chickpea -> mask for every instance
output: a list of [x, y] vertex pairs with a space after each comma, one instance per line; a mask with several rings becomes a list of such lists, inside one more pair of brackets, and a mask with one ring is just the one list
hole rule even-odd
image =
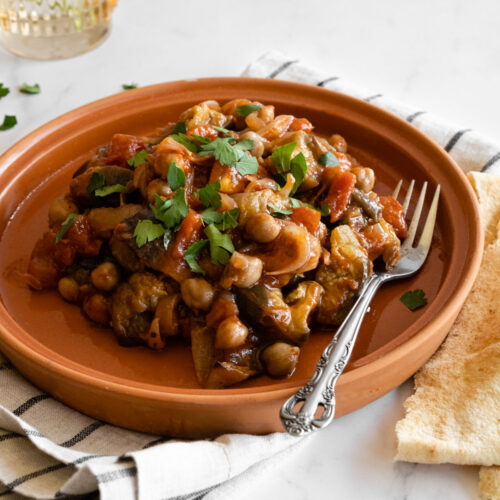
[[99, 324], [105, 325], [109, 325], [111, 318], [108, 299], [104, 296], [100, 294], [91, 295], [85, 299], [82, 306], [83, 312], [87, 315], [89, 319]]
[[237, 316], [231, 316], [220, 323], [216, 331], [215, 347], [218, 349], [232, 349], [244, 344], [248, 335], [248, 329]]
[[63, 223], [67, 216], [73, 213], [78, 213], [78, 208], [74, 202], [65, 198], [61, 198], [53, 201], [50, 205], [48, 213], [49, 219], [49, 224], [51, 227]]
[[95, 268], [91, 273], [90, 277], [93, 285], [100, 290], [105, 291], [111, 291], [117, 284], [119, 280], [119, 273], [117, 268], [114, 263], [108, 262], [104, 262], [104, 263]]
[[146, 190], [148, 202], [152, 204], [155, 202], [155, 195], [166, 197], [172, 193], [172, 189], [170, 188], [169, 184], [161, 179], [155, 179], [148, 183]]
[[338, 134], [334, 134], [329, 137], [328, 141], [336, 150], [337, 151], [341, 153], [347, 153], [347, 143], [343, 137]]
[[64, 277], [59, 280], [58, 285], [58, 290], [60, 294], [65, 300], [69, 302], [74, 303], [78, 302], [79, 294], [79, 286], [77, 282], [74, 278], [70, 277]]
[[291, 375], [295, 369], [298, 359], [300, 351], [300, 348], [283, 342], [277, 342], [266, 348], [262, 353], [261, 358], [267, 372], [270, 376], [277, 377], [285, 377]]
[[374, 171], [370, 168], [358, 167], [354, 167], [351, 171], [356, 177], [356, 188], [357, 188], [366, 193], [370, 192], [373, 188], [375, 183], [375, 176]]
[[252, 140], [254, 144], [250, 152], [254, 156], [259, 157], [263, 155], [264, 151], [264, 145], [263, 140], [261, 136], [255, 132], [251, 131], [247, 131], [240, 135], [240, 140]]
[[215, 293], [214, 288], [204, 278], [191, 278], [183, 281], [181, 284], [181, 292], [182, 298], [186, 305], [192, 309], [208, 311], [214, 299]]
[[227, 289], [234, 285], [240, 288], [248, 288], [254, 285], [261, 277], [263, 269], [263, 262], [259, 258], [240, 253], [235, 251], [232, 255], [228, 264], [225, 268], [221, 281], [221, 286]]
[[279, 222], [269, 214], [265, 213], [257, 213], [248, 220], [246, 224], [246, 231], [252, 240], [261, 243], [267, 243], [273, 241], [278, 235], [281, 229]]

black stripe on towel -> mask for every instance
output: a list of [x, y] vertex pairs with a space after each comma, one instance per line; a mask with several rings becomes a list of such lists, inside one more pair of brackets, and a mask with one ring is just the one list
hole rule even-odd
[[406, 121], [410, 122], [410, 123], [414, 121], [418, 116], [422, 116], [420, 115], [427, 113], [424, 111], [418, 111], [413, 113], [406, 118]]
[[41, 433], [37, 431], [27, 429], [23, 429], [25, 435], [13, 432], [1, 435], [0, 436], [0, 442], [16, 438], [24, 438], [27, 436], [40, 437], [45, 438], [45, 436]]
[[19, 416], [26, 412], [28, 410], [39, 402], [50, 398], [50, 396], [46, 394], [40, 394], [29, 399], [13, 411], [14, 415]]
[[8, 361], [0, 363], [0, 370], [5, 370], [10, 369], [14, 366]]
[[448, 153], [450, 152], [460, 139], [465, 133], [471, 130], [472, 129], [464, 129], [455, 133], [444, 148]]
[[282, 64], [275, 70], [269, 74], [267, 78], [274, 78], [279, 75], [279, 74], [285, 70], [290, 66], [295, 63], [299, 61], [297, 60], [291, 60], [293, 61], [288, 61]]
[[118, 471], [112, 471], [96, 475], [96, 479], [99, 484], [105, 483], [121, 479], [127, 477], [133, 477], [137, 475], [137, 470], [135, 466], [130, 468], [117, 470]]
[[370, 96], [364, 99], [366, 102], [370, 102], [374, 100], [383, 96], [382, 94], [377, 94]]
[[169, 437], [164, 436], [156, 439], [148, 443], [141, 448], [142, 449], [146, 449], [154, 446], [171, 440], [171, 438]]
[[70, 439], [60, 444], [60, 446], [69, 448], [80, 442], [86, 438], [95, 431], [106, 424], [102, 423], [104, 422], [96, 421], [85, 428]]
[[326, 84], [339, 79], [339, 77], [333, 76], [335, 77], [330, 77], [317, 83], [316, 85], [320, 87], [324, 87]]
[[489, 160], [485, 163], [481, 169], [481, 172], [485, 172], [494, 164], [498, 161], [500, 160], [500, 152], [498, 152]]

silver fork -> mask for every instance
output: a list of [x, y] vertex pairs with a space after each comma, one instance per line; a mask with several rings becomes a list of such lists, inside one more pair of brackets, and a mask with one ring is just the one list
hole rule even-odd
[[[325, 427], [333, 420], [335, 409], [335, 386], [351, 355], [362, 321], [377, 290], [385, 282], [408, 277], [416, 273], [422, 266], [428, 254], [435, 225], [440, 189], [438, 184], [418, 245], [412, 247], [420, 218], [427, 188], [427, 182], [425, 182], [420, 195], [404, 242], [401, 247], [400, 260], [395, 268], [384, 272], [374, 272], [364, 285], [355, 304], [337, 331], [335, 336], [325, 349], [317, 365], [315, 373], [309, 382], [285, 402], [280, 411], [281, 420], [287, 432], [297, 436], [309, 433]], [[403, 203], [403, 209], [406, 214], [412, 194], [415, 182], [412, 180]], [[397, 199], [403, 182], [400, 180], [392, 196]], [[322, 413], [316, 418], [317, 409], [322, 407]], [[299, 403], [304, 403], [297, 411], [296, 408]]]

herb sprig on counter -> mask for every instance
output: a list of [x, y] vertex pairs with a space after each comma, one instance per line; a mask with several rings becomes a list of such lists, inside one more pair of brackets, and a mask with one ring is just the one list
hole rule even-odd
[[42, 91], [39, 84], [30, 85], [26, 83], [23, 83], [19, 89], [20, 93], [31, 94], [38, 94]]

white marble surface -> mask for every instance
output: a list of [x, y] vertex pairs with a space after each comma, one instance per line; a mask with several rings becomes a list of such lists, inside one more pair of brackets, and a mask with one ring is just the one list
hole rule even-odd
[[[276, 49], [370, 88], [500, 139], [500, 67], [499, 4], [496, 0], [460, 1], [397, 1], [309, 0], [222, 2], [147, 0], [119, 0], [111, 37], [97, 50], [73, 59], [49, 62], [41, 62], [18, 58], [0, 49], [0, 81], [11, 88], [11, 94], [0, 102], [0, 121], [4, 114], [16, 114], [19, 122], [15, 128], [0, 134], [0, 153], [43, 123], [73, 108], [121, 90], [121, 83], [138, 82], [141, 86], [168, 80], [210, 76], [239, 75], [249, 62], [268, 50]], [[391, 462], [395, 448], [394, 425], [403, 414], [402, 403], [411, 392], [411, 382], [407, 383], [365, 408], [338, 420], [328, 429], [310, 438], [295, 452], [285, 455], [278, 466], [260, 468], [252, 487], [238, 492], [238, 498], [260, 498], [315, 499], [319, 498], [436, 500], [477, 498], [477, 469], [450, 465], [426, 466]], [[21, 95], [14, 89], [23, 82], [41, 84], [42, 94], [34, 96]]]

